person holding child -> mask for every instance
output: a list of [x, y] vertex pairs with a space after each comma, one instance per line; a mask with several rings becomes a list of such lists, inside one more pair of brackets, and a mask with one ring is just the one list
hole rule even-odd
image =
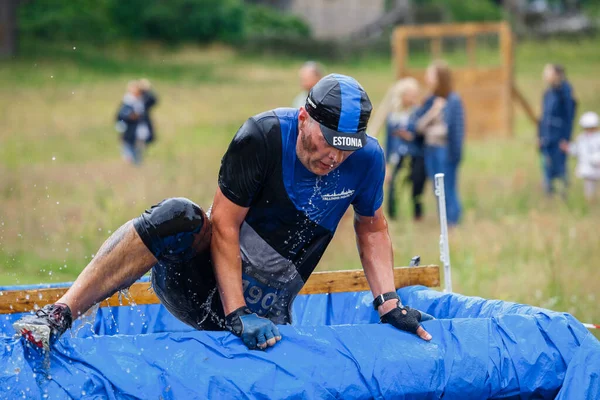
[[444, 173], [447, 217], [449, 226], [454, 226], [459, 223], [462, 209], [458, 191], [458, 173], [461, 162], [465, 130], [464, 108], [461, 97], [454, 91], [451, 71], [447, 63], [443, 61], [435, 61], [427, 69], [425, 75], [425, 83], [431, 93], [419, 110], [415, 112], [415, 117], [408, 126], [407, 130], [399, 133], [407, 140], [415, 140], [420, 136], [424, 137], [425, 144], [424, 151], [425, 165], [428, 178], [433, 181], [435, 174]]

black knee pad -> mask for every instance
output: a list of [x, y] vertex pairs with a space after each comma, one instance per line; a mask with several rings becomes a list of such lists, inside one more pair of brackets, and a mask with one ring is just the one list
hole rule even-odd
[[153, 206], [133, 221], [134, 227], [144, 243], [158, 260], [161, 256], [168, 257], [174, 256], [188, 258], [194, 255], [193, 243], [204, 224], [208, 222], [202, 208], [186, 198], [169, 198]]

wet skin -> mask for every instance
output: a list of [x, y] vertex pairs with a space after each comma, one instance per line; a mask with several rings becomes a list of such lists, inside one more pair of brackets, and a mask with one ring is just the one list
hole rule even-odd
[[305, 167], [311, 172], [320, 176], [326, 175], [334, 170], [349, 157], [352, 152], [339, 150], [328, 144], [323, 135], [319, 124], [312, 119], [304, 108], [301, 108], [299, 115], [299, 134], [296, 146], [296, 150], [298, 158]]

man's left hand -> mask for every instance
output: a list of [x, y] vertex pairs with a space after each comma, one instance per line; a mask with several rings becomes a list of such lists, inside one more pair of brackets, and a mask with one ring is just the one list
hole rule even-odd
[[424, 313], [412, 308], [398, 305], [390, 311], [381, 316], [381, 323], [388, 323], [398, 329], [417, 334], [422, 340], [430, 341], [433, 337], [421, 326], [420, 322], [434, 319], [431, 315]]

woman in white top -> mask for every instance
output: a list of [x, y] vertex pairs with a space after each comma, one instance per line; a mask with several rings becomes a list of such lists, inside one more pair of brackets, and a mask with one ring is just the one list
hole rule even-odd
[[583, 131], [574, 142], [570, 143], [565, 142], [561, 144], [561, 149], [565, 152], [577, 158], [576, 176], [584, 181], [584, 192], [586, 199], [590, 201], [594, 199], [597, 186], [600, 180], [600, 117], [594, 112], [586, 112], [580, 119], [579, 123]]

